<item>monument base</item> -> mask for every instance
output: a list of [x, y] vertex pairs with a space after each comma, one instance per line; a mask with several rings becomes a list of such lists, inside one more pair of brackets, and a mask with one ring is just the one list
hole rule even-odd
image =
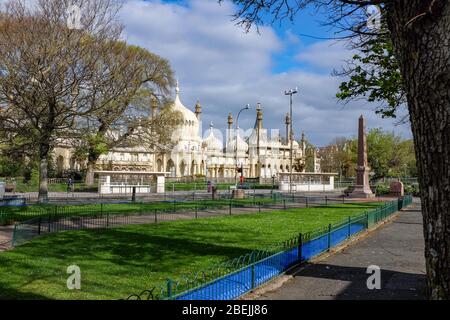
[[232, 198], [235, 199], [245, 199], [245, 190], [241, 189], [237, 189], [233, 190], [232, 194]]
[[390, 185], [390, 191], [389, 195], [395, 197], [403, 197], [404, 195], [404, 186], [402, 182], [400, 181], [392, 181]]
[[364, 188], [364, 186], [356, 186], [354, 190], [349, 196], [351, 198], [373, 198], [377, 197], [373, 193], [370, 188]]

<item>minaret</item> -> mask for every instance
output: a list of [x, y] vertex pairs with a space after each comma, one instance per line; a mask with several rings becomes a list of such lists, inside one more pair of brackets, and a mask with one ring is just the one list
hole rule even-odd
[[151, 109], [152, 109], [151, 116], [153, 118], [155, 118], [157, 114], [158, 108], [158, 101], [156, 97], [154, 96], [152, 96]]
[[201, 119], [202, 109], [199, 101], [197, 101], [197, 103], [195, 107], [195, 114], [198, 120], [200, 121]]
[[369, 170], [368, 165], [367, 146], [366, 129], [365, 131], [366, 123], [365, 119], [362, 115], [359, 119], [358, 149], [358, 162], [356, 172], [357, 170], [357, 176], [355, 188], [350, 196], [356, 198], [370, 198], [375, 197], [371, 190], [369, 180]]
[[229, 113], [228, 118], [228, 141], [227, 145], [231, 142], [232, 138], [232, 131], [233, 121], [233, 117], [231, 113]]
[[261, 106], [262, 105], [258, 104], [257, 113], [257, 129], [260, 130], [263, 128], [263, 112], [261, 108]]
[[290, 140], [290, 129], [291, 121], [289, 113], [286, 116], [285, 125], [286, 123], [286, 144], [288, 144]]
[[176, 84], [175, 92], [177, 97], [179, 96], [180, 90], [179, 86], [179, 82], [177, 79]]

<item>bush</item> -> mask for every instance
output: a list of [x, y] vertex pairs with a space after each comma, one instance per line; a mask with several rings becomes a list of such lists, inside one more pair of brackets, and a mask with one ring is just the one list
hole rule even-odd
[[[404, 184], [404, 188], [405, 194], [409, 194], [415, 197], [421, 196], [420, 195], [420, 189], [418, 184]], [[389, 194], [390, 188], [391, 187], [387, 184], [379, 183], [381, 184], [377, 184], [375, 188], [377, 196], [378, 195], [384, 195]]]
[[389, 194], [390, 188], [390, 186], [386, 184], [377, 184], [375, 188], [376, 195], [384, 195]]
[[411, 185], [406, 185], [404, 186], [405, 192], [405, 194], [410, 194], [416, 197], [420, 196], [420, 188], [418, 184], [409, 184]]

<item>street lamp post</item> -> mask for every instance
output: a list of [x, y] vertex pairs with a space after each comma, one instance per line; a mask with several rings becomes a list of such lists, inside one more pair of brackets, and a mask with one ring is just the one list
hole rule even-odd
[[298, 88], [294, 88], [296, 89], [291, 89], [287, 91], [285, 91], [285, 95], [290, 97], [290, 117], [291, 121], [290, 126], [290, 166], [289, 185], [289, 192], [292, 193], [292, 184], [293, 164], [293, 142], [294, 138], [293, 123], [293, 95], [298, 93]]
[[[260, 151], [260, 127], [258, 123], [257, 130], [257, 166], [256, 175], [260, 182], [261, 182], [261, 170]], [[257, 105], [257, 110], [258, 112], [261, 111], [261, 105], [259, 102]]]
[[[250, 104], [247, 104], [245, 107], [240, 110], [237, 116], [236, 121], [235, 143], [235, 154], [236, 170], [238, 167], [238, 133], [239, 127], [238, 123], [240, 115], [244, 110], [249, 110], [251, 109]], [[235, 178], [235, 183], [237, 186], [237, 173], [236, 171]], [[241, 178], [243, 175], [243, 169], [241, 165], [241, 170], [242, 170], [241, 174]]]

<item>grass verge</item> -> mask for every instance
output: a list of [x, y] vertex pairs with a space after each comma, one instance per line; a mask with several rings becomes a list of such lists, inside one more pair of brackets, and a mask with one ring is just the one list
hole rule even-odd
[[[0, 254], [0, 299], [117, 299], [126, 298], [129, 294], [165, 284], [167, 278], [175, 279], [265, 247], [326, 225], [339, 222], [347, 218], [375, 208], [382, 203], [361, 203], [288, 210], [246, 215], [220, 217], [204, 219], [168, 222], [157, 225], [136, 225], [104, 230], [69, 231], [43, 236], [13, 250]], [[69, 265], [78, 265], [81, 269], [82, 289], [78, 291], [67, 290], [66, 283], [68, 275], [66, 271]]]

